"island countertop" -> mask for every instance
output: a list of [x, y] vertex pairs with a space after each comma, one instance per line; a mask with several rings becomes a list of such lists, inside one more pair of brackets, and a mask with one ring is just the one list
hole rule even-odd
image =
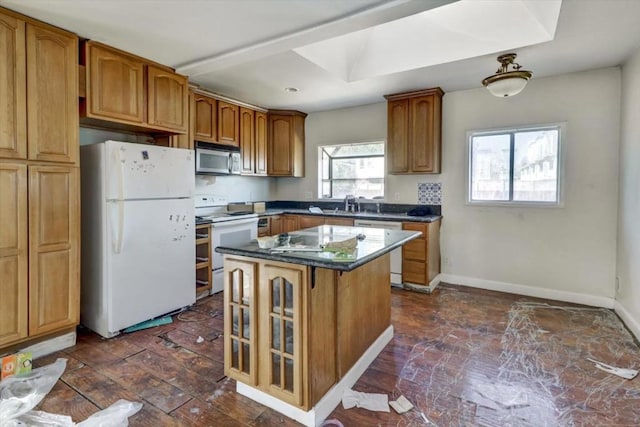
[[[261, 249], [255, 240], [246, 245], [238, 246], [218, 246], [215, 250], [220, 253], [251, 257], [323, 268], [341, 271], [351, 271], [387, 253], [420, 236], [421, 232], [344, 226], [323, 225], [289, 233], [290, 241], [288, 245], [269, 249]], [[357, 248], [352, 251], [339, 252], [320, 250], [320, 248], [330, 242], [339, 242], [356, 237], [363, 234], [364, 239], [357, 241]], [[306, 249], [302, 251], [288, 250], [287, 249]]]

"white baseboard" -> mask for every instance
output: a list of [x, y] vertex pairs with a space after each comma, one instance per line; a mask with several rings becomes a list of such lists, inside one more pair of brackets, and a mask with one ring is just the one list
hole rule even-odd
[[310, 411], [305, 411], [282, 401], [266, 393], [237, 381], [236, 390], [238, 393], [279, 412], [286, 416], [295, 420], [307, 427], [319, 427], [341, 401], [344, 391], [352, 387], [360, 377], [393, 337], [393, 326], [389, 326], [371, 345], [354, 365], [337, 384], [332, 387]]
[[35, 344], [20, 350], [20, 352], [31, 352], [33, 360], [34, 359], [68, 348], [76, 344], [76, 332], [70, 332]]
[[615, 301], [615, 305], [614, 309], [615, 311], [635, 337], [636, 339], [640, 341], [640, 322], [634, 318], [632, 316], [626, 309], [624, 306], [617, 301]]
[[440, 274], [437, 278], [442, 282], [484, 289], [504, 292], [533, 297], [549, 299], [591, 306], [614, 309], [615, 298], [611, 298], [568, 292], [545, 288], [541, 288], [518, 284], [488, 280], [464, 276], [445, 274]]

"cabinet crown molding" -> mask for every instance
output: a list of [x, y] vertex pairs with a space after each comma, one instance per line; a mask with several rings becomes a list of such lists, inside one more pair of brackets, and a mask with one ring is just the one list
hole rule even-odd
[[420, 96], [431, 95], [435, 95], [444, 96], [444, 91], [439, 87], [431, 88], [400, 93], [395, 94], [383, 95], [388, 100], [397, 100], [410, 98]]

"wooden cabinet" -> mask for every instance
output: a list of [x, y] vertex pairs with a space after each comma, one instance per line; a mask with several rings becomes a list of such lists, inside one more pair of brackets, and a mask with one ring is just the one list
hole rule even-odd
[[0, 225], [0, 290], [0, 336], [0, 348], [7, 344], [24, 339], [28, 336], [28, 243], [27, 166], [23, 164], [0, 163]]
[[195, 231], [195, 249], [196, 257], [195, 261], [196, 277], [196, 296], [205, 296], [210, 293], [212, 286], [212, 264], [211, 229], [210, 224], [202, 224], [196, 226]]
[[307, 267], [290, 264], [261, 263], [259, 275], [259, 298], [258, 321], [260, 325], [269, 325], [259, 332], [259, 353], [271, 356], [260, 359], [259, 374], [259, 382], [267, 393], [293, 405], [303, 406], [303, 389], [302, 376], [303, 372], [302, 351], [303, 337], [302, 301], [306, 288]]
[[304, 123], [306, 114], [296, 111], [273, 110], [269, 112], [268, 119], [269, 129], [267, 163], [268, 176], [279, 176], [304, 177], [304, 158], [305, 142]]
[[3, 56], [0, 64], [0, 158], [25, 159], [52, 162], [76, 163], [78, 158], [78, 92], [76, 59], [77, 55], [77, 36], [42, 24], [27, 22], [12, 14], [0, 12], [0, 44], [3, 48]]
[[355, 220], [347, 218], [338, 218], [329, 216], [309, 215], [301, 215], [285, 214], [283, 215], [274, 215], [264, 218], [268, 220], [268, 229], [261, 235], [275, 235], [323, 225], [353, 226]]
[[299, 217], [296, 215], [285, 214], [287, 215], [282, 215], [282, 228], [281, 232], [286, 233], [294, 231], [300, 229], [299, 224]]
[[254, 162], [254, 173], [257, 175], [267, 175], [267, 153], [268, 127], [267, 114], [263, 112], [257, 111], [255, 113], [255, 139]]
[[402, 230], [419, 231], [423, 234], [419, 238], [412, 240], [402, 246], [402, 279], [403, 283], [422, 285], [427, 285], [440, 273], [440, 260], [439, 237], [440, 221], [428, 223], [403, 223]]
[[304, 215], [300, 215], [298, 218], [298, 229], [304, 229], [324, 225], [325, 223], [325, 217], [320, 216]]
[[81, 52], [81, 64], [85, 66], [86, 84], [85, 98], [80, 100], [80, 114], [84, 123], [106, 125], [121, 129], [148, 132], [187, 133], [188, 121], [188, 83], [186, 77], [176, 74], [172, 69], [93, 41], [86, 41]]
[[348, 226], [353, 226], [354, 224], [354, 220], [352, 219], [347, 218], [325, 217], [325, 225], [329, 225]]
[[198, 93], [195, 94], [194, 115], [195, 122], [194, 127], [194, 139], [197, 141], [201, 141], [214, 143], [217, 142], [217, 100], [211, 97]]
[[[303, 306], [307, 301], [307, 267], [268, 261], [260, 261], [237, 257], [225, 257], [225, 293], [224, 297], [225, 323], [225, 373], [230, 377], [258, 388], [283, 401], [299, 407], [307, 407], [305, 388], [310, 384], [310, 373], [305, 371], [307, 362], [303, 356], [309, 352], [303, 352], [308, 330], [305, 320]], [[258, 359], [258, 354], [270, 356]]]
[[240, 147], [242, 158], [242, 164], [241, 173], [244, 175], [267, 175], [267, 117], [266, 113], [242, 107], [240, 109]]
[[148, 84], [147, 95], [147, 101], [148, 123], [152, 126], [169, 130], [174, 130], [178, 132], [186, 132], [188, 129], [188, 104], [189, 94], [187, 77], [177, 74], [172, 71], [152, 65], [147, 65], [147, 80]]
[[389, 174], [402, 174], [441, 173], [441, 117], [443, 92], [439, 87], [425, 90], [384, 96], [388, 101], [388, 110], [387, 161]]
[[218, 133], [218, 143], [223, 144], [230, 145], [238, 147], [240, 143], [239, 132], [239, 107], [234, 104], [219, 100], [218, 103], [218, 121], [217, 125]]
[[79, 322], [80, 271], [79, 264], [79, 228], [80, 224], [79, 189], [79, 169], [75, 167], [51, 166], [29, 166], [29, 296], [30, 302], [29, 329], [30, 335], [36, 335], [75, 325]]
[[0, 158], [14, 158], [25, 159], [27, 155], [26, 134], [26, 56], [25, 33], [25, 22], [13, 16], [6, 15], [0, 12], [0, 46], [2, 46], [2, 58], [0, 62]]
[[283, 216], [279, 215], [276, 215], [269, 218], [270, 222], [270, 228], [269, 235], [275, 235], [280, 234], [284, 232]]
[[77, 36], [51, 29], [27, 24], [26, 40], [27, 46], [27, 112], [28, 122], [27, 134], [29, 159], [43, 161], [76, 163], [79, 155], [78, 128], [78, 78], [76, 61], [78, 48]]
[[239, 115], [240, 119], [239, 144], [242, 158], [241, 161], [241, 173], [251, 175], [255, 174], [255, 111], [241, 106]]
[[78, 80], [77, 63], [78, 41], [75, 35], [0, 8], [0, 44], [3, 54], [0, 66], [0, 349], [50, 334], [71, 331], [79, 322], [79, 229], [78, 112]]
[[258, 278], [258, 263], [253, 261], [237, 259], [225, 259], [224, 270], [225, 275], [224, 282], [225, 289], [224, 294], [224, 361], [225, 373], [230, 377], [251, 385], [257, 385], [258, 381], [257, 338]]

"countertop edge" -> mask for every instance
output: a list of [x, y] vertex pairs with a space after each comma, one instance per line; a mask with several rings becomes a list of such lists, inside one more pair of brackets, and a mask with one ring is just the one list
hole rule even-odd
[[320, 213], [311, 212], [306, 209], [288, 209], [268, 209], [263, 212], [257, 213], [258, 217], [287, 214], [317, 216], [327, 216], [339, 218], [346, 218], [356, 220], [360, 219], [365, 220], [391, 221], [410, 222], [420, 222], [429, 223], [438, 221], [442, 219], [442, 215], [410, 216], [401, 214], [385, 213], [379, 214], [357, 213], [333, 212], [329, 211]]
[[397, 248], [410, 241], [419, 237], [423, 233], [419, 232], [414, 232], [413, 234], [386, 247], [353, 262], [337, 261], [324, 261], [288, 256], [282, 252], [275, 253], [271, 252], [267, 249], [260, 249], [252, 250], [239, 248], [220, 246], [216, 247], [215, 251], [219, 253], [263, 259], [322, 268], [340, 271], [349, 272]]

